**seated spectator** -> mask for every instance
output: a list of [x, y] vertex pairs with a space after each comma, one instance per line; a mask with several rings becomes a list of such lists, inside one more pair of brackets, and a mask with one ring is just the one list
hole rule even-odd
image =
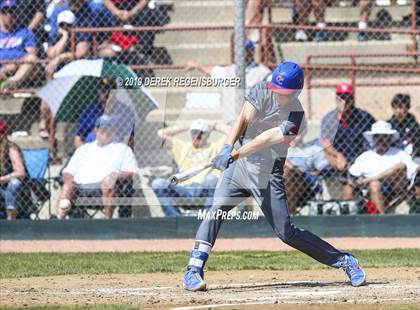
[[[261, 25], [263, 20], [264, 12], [265, 8], [268, 8], [272, 6], [273, 2], [273, 0], [255, 0], [252, 9], [252, 13], [251, 17], [249, 21], [249, 25]], [[252, 30], [249, 36], [252, 41], [257, 42], [260, 40], [259, 34], [258, 30]], [[246, 0], [246, 6], [248, 6], [250, 0]]]
[[5, 64], [0, 64], [0, 89], [12, 89], [17, 87], [25, 81], [32, 71], [35, 66], [33, 62], [37, 60], [36, 40], [34, 34], [27, 28], [18, 28], [16, 21], [16, 3], [12, 0], [1, 0], [0, 5], [0, 60], [19, 61], [25, 61], [29, 63], [15, 64], [16, 63]]
[[112, 92], [116, 92], [117, 86], [114, 80], [108, 77], [103, 77], [100, 81], [99, 102], [95, 102], [85, 108], [78, 121], [76, 135], [74, 141], [74, 147], [78, 148], [86, 142], [93, 142], [96, 136], [95, 131], [97, 121], [103, 114], [107, 114], [117, 120], [118, 127], [114, 135], [114, 141], [125, 143], [127, 144], [133, 134], [135, 123], [135, 111], [129, 106], [117, 101], [117, 100]]
[[[127, 1], [109, 0], [103, 0], [103, 5], [111, 16], [113, 17], [109, 21], [114, 23], [115, 26], [131, 25], [134, 26], [152, 26], [149, 22], [151, 18], [150, 14], [148, 14], [148, 5], [151, 0], [131, 0]], [[125, 52], [130, 51], [139, 43], [141, 38], [143, 48], [148, 50], [152, 47], [154, 38], [154, 33], [146, 32], [141, 32], [138, 34], [134, 34], [127, 32], [116, 32], [111, 35], [110, 40], [102, 42], [102, 43], [99, 47], [99, 55], [104, 58], [111, 58], [116, 56], [120, 52]]]
[[74, 54], [70, 49], [71, 45], [69, 41], [69, 29], [72, 27], [76, 27], [87, 28], [92, 27], [92, 14], [87, 2], [75, 0], [69, 0], [68, 3], [64, 3], [55, 9], [50, 18], [50, 25], [52, 29], [49, 34], [49, 47], [47, 52], [49, 60], [49, 62], [46, 68], [48, 78], [51, 79], [54, 72], [61, 66], [74, 60], [88, 57], [90, 50], [90, 46], [92, 38], [91, 34], [87, 33], [76, 33], [76, 44]]
[[[251, 29], [247, 30], [246, 35], [254, 42], [260, 42], [261, 52], [260, 58], [262, 62], [271, 62], [275, 58], [274, 47], [272, 40], [273, 29], [266, 29], [268, 28], [260, 29]], [[255, 26], [261, 25], [263, 21], [264, 13], [265, 9], [269, 10], [274, 2], [278, 2], [282, 0], [255, 0], [252, 9], [251, 17], [248, 23], [249, 26]], [[246, 6], [247, 8], [250, 0], [245, 0]]]
[[316, 140], [306, 145], [296, 145], [289, 148], [287, 158], [285, 163], [284, 172], [285, 183], [288, 200], [288, 204], [290, 213], [294, 214], [298, 206], [304, 205], [308, 199], [312, 198], [316, 194], [322, 193], [323, 189], [320, 183], [320, 177], [329, 164], [319, 140]]
[[[245, 59], [247, 67], [246, 68], [246, 82], [247, 92], [259, 82], [264, 80], [271, 74], [271, 70], [269, 68], [262, 64], [257, 63], [255, 56], [255, 47], [253, 42], [247, 38], [245, 46], [246, 52]], [[206, 65], [200, 64], [194, 61], [189, 61], [187, 64], [187, 69], [197, 69], [206, 74], [216, 79], [231, 78], [236, 77], [236, 65], [234, 64], [227, 66], [222, 66]], [[237, 114], [234, 110], [239, 110], [243, 107], [236, 106], [234, 101], [235, 99], [235, 88], [228, 87], [223, 89], [223, 94], [222, 99], [225, 116], [224, 122], [228, 123], [234, 120]]]
[[[89, 56], [92, 37], [90, 33], [77, 33], [75, 51], [71, 51], [71, 45], [69, 31], [71, 27], [84, 27], [88, 28], [92, 26], [92, 14], [87, 2], [76, 0], [69, 0], [67, 1], [60, 1], [56, 3], [50, 16], [49, 21], [50, 30], [48, 39], [49, 47], [47, 51], [47, 55], [49, 61], [45, 69], [47, 75], [47, 79], [52, 79], [55, 72], [62, 66], [74, 60], [85, 58]], [[47, 103], [43, 101], [41, 103], [41, 113], [39, 129], [39, 136], [44, 139], [47, 139], [49, 135], [47, 128], [50, 121], [50, 110]]]
[[90, 0], [89, 2], [89, 6], [92, 12], [93, 16], [93, 22], [95, 27], [112, 27], [116, 24], [117, 20], [117, 17], [112, 14], [112, 13], [105, 4], [103, 0]]
[[138, 172], [137, 162], [134, 156], [132, 149], [125, 144], [117, 142], [113, 142], [113, 138], [116, 128], [116, 120], [106, 116], [101, 116], [100, 125], [97, 132], [96, 140], [92, 143], [87, 143], [76, 150], [63, 172], [63, 184], [58, 205], [58, 218], [63, 219], [69, 211], [72, 204], [76, 201], [77, 197], [102, 197], [102, 202], [104, 209], [105, 217], [111, 220], [115, 207], [113, 199], [118, 195], [117, 182], [132, 179]]
[[24, 161], [20, 150], [18, 146], [7, 139], [7, 124], [2, 120], [0, 120], [0, 196], [5, 206], [8, 220], [15, 219], [19, 210], [23, 207], [22, 191], [24, 188], [24, 180], [26, 177], [26, 173]]
[[[353, 162], [363, 151], [369, 147], [364, 138], [363, 133], [369, 130], [371, 125], [376, 121], [367, 111], [355, 107], [354, 92], [352, 86], [346, 83], [341, 83], [336, 88], [336, 102], [337, 108], [325, 115], [321, 122], [321, 144], [324, 148], [325, 154], [332, 170], [341, 174], [345, 173]], [[342, 199], [350, 199], [348, 194], [352, 188], [346, 185], [343, 190]]]
[[371, 14], [373, 5], [373, 0], [359, 0], [359, 8], [360, 6], [359, 13], [359, 20], [358, 27], [360, 31], [357, 37], [358, 41], [367, 41], [369, 37], [368, 36], [363, 30], [365, 30], [368, 28], [368, 24], [369, 18]]
[[[325, 20], [326, 0], [312, 0], [308, 1], [302, 0], [296, 0], [295, 5], [296, 3], [297, 19], [298, 25], [305, 26], [309, 25], [309, 17], [312, 11], [313, 11], [317, 23], [316, 25], [319, 30], [314, 37], [314, 41], [319, 42], [324, 41], [326, 36], [325, 32], [323, 30], [326, 26]], [[302, 29], [298, 29], [295, 34], [295, 41], [306, 41], [309, 39], [307, 33]]]
[[150, 0], [130, 0], [126, 1], [112, 0], [103, 0], [104, 3], [108, 10], [122, 22], [130, 22], [139, 15], [142, 10], [146, 8]]
[[[204, 165], [209, 163], [224, 143], [225, 137], [213, 143], [208, 142], [211, 131], [208, 124], [205, 120], [199, 119], [192, 122], [190, 127], [170, 127], [159, 130], [158, 135], [164, 140], [164, 144], [178, 165], [179, 171], [183, 171]], [[212, 199], [219, 174], [216, 170], [210, 168], [197, 175], [177, 185], [171, 184], [168, 180], [159, 178], [152, 181], [152, 187], [160, 202], [166, 217], [175, 217], [181, 215], [180, 211], [174, 198], [182, 198], [207, 197], [204, 207], [206, 208], [211, 206]], [[186, 142], [175, 137], [176, 134], [190, 130], [192, 142]], [[220, 125], [216, 125], [211, 129], [227, 135], [227, 129]]]
[[27, 28], [33, 32], [38, 39], [42, 36], [43, 32], [43, 23], [45, 15], [46, 3], [44, 0], [30, 0], [32, 1], [24, 0], [15, 0], [17, 8], [17, 15], [19, 18], [17, 22], [20, 28]]
[[349, 171], [351, 177], [358, 178], [352, 182], [355, 187], [368, 187], [371, 200], [381, 214], [391, 212], [386, 206], [387, 201], [394, 196], [399, 194], [404, 191], [407, 185], [407, 180], [411, 180], [419, 169], [419, 165], [415, 163], [407, 153], [400, 149], [392, 147], [392, 143], [398, 140], [399, 136], [398, 131], [392, 128], [390, 123], [383, 121], [378, 121], [372, 125], [372, 129], [364, 133], [365, 137], [372, 144], [373, 149], [365, 152], [358, 156]]
[[409, 112], [411, 105], [411, 100], [410, 95], [406, 94], [398, 94], [393, 97], [391, 104], [393, 112], [392, 117], [388, 121], [392, 126], [392, 127], [398, 131], [401, 139], [399, 146], [406, 150], [407, 153], [411, 155], [415, 159], [420, 157], [420, 126], [416, 120], [415, 116]]

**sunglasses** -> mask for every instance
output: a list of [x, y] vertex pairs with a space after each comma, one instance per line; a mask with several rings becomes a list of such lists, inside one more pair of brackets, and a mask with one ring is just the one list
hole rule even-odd
[[376, 139], [388, 139], [390, 136], [391, 135], [383, 134], [375, 134], [372, 136]]
[[191, 130], [191, 135], [193, 139], [202, 139], [203, 135], [204, 135], [207, 133], [199, 130]]
[[68, 28], [72, 27], [72, 24], [66, 23], [67, 22], [62, 22], [57, 25], [61, 28]]
[[339, 94], [341, 95], [337, 95], [337, 97], [344, 101], [349, 101], [354, 99], [353, 95], [345, 94]]

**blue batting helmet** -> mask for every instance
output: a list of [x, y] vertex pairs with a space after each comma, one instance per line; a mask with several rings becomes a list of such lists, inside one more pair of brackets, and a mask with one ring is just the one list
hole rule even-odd
[[304, 83], [304, 74], [302, 68], [296, 63], [289, 61], [285, 61], [278, 66], [273, 72], [271, 81], [267, 87], [271, 90], [283, 94], [290, 94], [302, 90]]

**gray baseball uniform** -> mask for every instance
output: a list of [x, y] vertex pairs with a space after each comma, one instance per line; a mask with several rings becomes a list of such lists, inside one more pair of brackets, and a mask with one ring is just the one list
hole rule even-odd
[[[283, 167], [287, 152], [288, 146], [286, 143], [273, 146], [260, 151], [247, 158], [241, 158], [229, 166], [220, 179], [214, 195], [213, 204], [209, 211], [215, 213], [220, 209], [224, 211], [229, 211], [246, 198], [252, 196], [257, 202], [278, 237], [287, 244], [303, 252], [322, 263], [331, 266], [338, 267], [337, 263], [344, 254], [312, 233], [295, 227], [291, 222], [288, 209], [283, 177]], [[267, 89], [267, 82], [261, 82], [252, 89], [245, 99], [254, 106], [257, 111], [255, 119], [249, 124], [246, 131], [240, 140], [244, 144], [251, 140], [264, 131], [271, 128], [280, 127], [286, 122], [292, 122], [301, 133], [305, 128], [304, 112], [300, 103], [297, 99], [286, 108], [280, 107], [276, 101], [272, 92]], [[196, 235], [196, 240], [204, 241], [214, 245], [223, 220], [219, 217], [208, 217], [203, 220]]]

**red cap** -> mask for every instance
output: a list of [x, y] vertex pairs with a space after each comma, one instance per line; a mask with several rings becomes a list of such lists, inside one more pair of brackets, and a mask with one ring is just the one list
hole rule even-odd
[[0, 136], [4, 135], [7, 131], [7, 125], [5, 121], [0, 119]]
[[353, 95], [353, 88], [350, 84], [346, 83], [341, 83], [336, 86], [336, 95], [342, 95], [344, 94], [349, 95]]

